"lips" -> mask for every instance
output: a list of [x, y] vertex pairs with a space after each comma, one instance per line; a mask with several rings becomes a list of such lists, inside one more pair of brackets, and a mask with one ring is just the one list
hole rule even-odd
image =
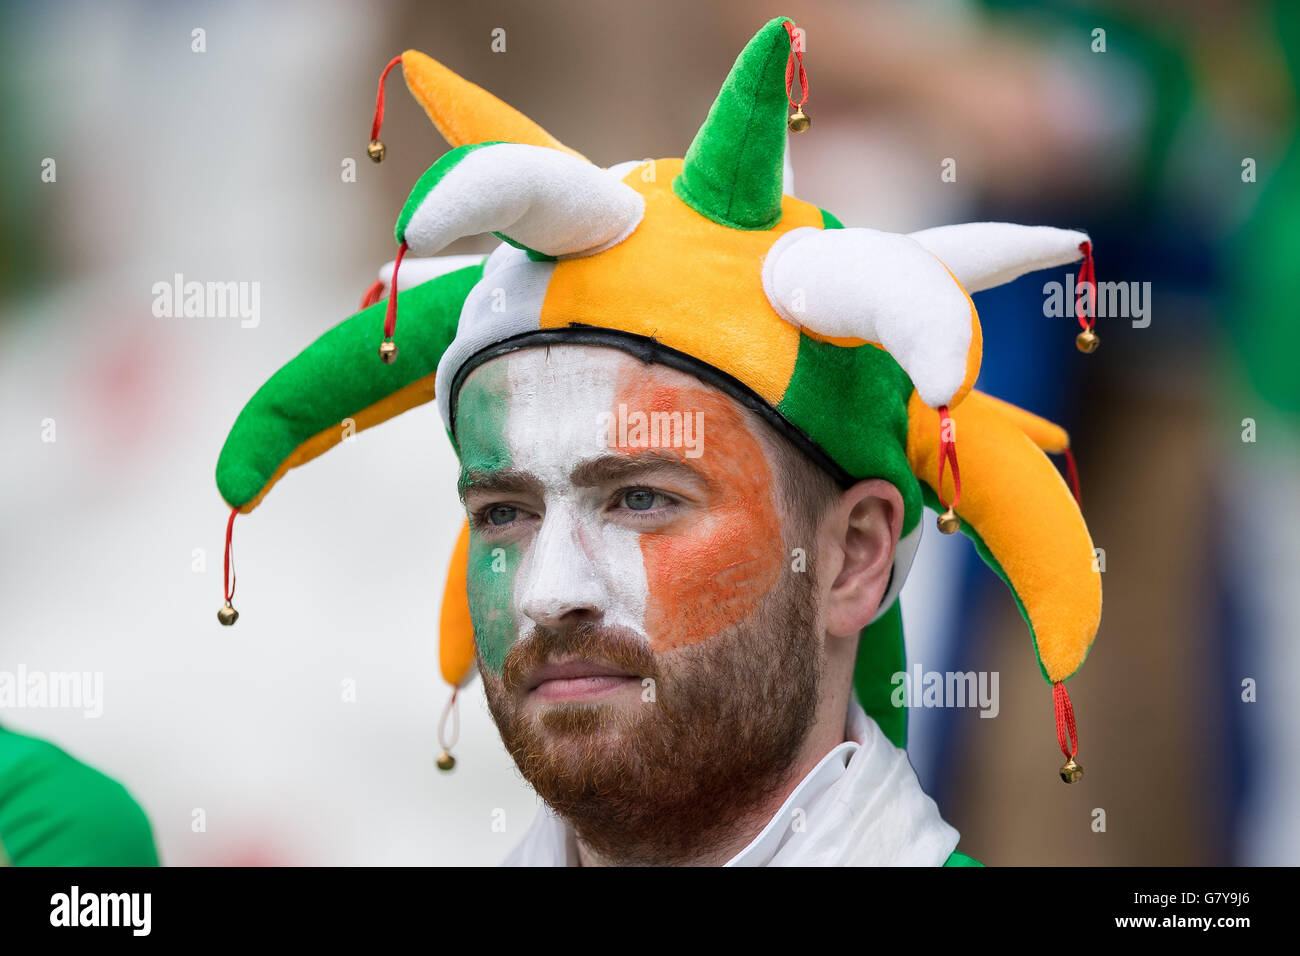
[[597, 662], [576, 660], [561, 663], [547, 664], [540, 667], [532, 674], [528, 682], [528, 691], [546, 699], [574, 699], [599, 695], [637, 681], [639, 676], [619, 668]]

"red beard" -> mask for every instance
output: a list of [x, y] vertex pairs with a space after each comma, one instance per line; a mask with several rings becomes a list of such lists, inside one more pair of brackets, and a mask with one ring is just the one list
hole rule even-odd
[[[824, 664], [822, 644], [815, 627], [813, 574], [789, 572], [747, 621], [702, 641], [655, 655], [635, 634], [583, 621], [565, 630], [537, 628], [509, 649], [500, 679], [480, 664], [489, 706], [508, 751], [536, 793], [572, 825], [584, 845], [607, 862], [623, 865], [671, 865], [714, 855], [734, 836], [735, 826], [788, 785], [800, 749], [814, 722]], [[643, 678], [654, 693], [630, 710], [598, 701], [547, 705], [540, 715], [523, 714], [528, 675], [546, 662], [573, 656], [602, 661]]]

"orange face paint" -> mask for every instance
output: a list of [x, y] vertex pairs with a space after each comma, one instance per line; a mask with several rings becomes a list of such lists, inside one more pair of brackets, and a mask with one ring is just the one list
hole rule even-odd
[[654, 453], [679, 457], [707, 479], [705, 507], [678, 522], [640, 536], [647, 586], [645, 630], [656, 653], [702, 641], [754, 614], [762, 598], [778, 583], [783, 557], [781, 529], [772, 488], [772, 476], [764, 450], [738, 406], [720, 394], [703, 389], [648, 382], [642, 368], [621, 374], [613, 412], [617, 419], [620, 403], [625, 418], [640, 412], [664, 422], [676, 412], [684, 423], [699, 423], [693, 449], [660, 436], [659, 446], [644, 447], [631, 435], [624, 446], [613, 441], [610, 446], [625, 454]]

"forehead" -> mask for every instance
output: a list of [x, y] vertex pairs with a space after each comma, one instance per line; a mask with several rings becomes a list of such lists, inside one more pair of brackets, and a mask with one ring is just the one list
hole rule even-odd
[[644, 363], [617, 348], [573, 344], [528, 347], [495, 357], [476, 368], [466, 379], [460, 395], [482, 389], [507, 394], [520, 405], [535, 400], [546, 402], [567, 401], [573, 403], [591, 401], [607, 390], [616, 388], [632, 379], [651, 380], [683, 388], [703, 386], [697, 379], [666, 366]]
[[623, 447], [609, 438], [627, 438], [627, 422], [635, 424], [638, 415], [688, 415], [708, 432], [710, 447], [726, 444], [739, 451], [736, 438], [745, 446], [763, 442], [757, 417], [727, 395], [690, 374], [662, 364], [644, 362], [616, 348], [575, 344], [531, 347], [497, 356], [472, 370], [458, 396], [456, 428], [463, 464], [494, 467], [537, 460], [573, 462], [612, 451], [635, 452], [635, 439]]

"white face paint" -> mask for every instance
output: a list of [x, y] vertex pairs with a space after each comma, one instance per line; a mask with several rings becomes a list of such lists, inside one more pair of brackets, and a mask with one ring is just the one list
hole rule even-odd
[[[766, 453], [737, 403], [683, 372], [659, 365], [647, 366], [618, 349], [569, 345], [527, 349], [495, 358], [473, 372], [460, 392], [457, 433], [462, 463], [461, 484], [472, 524], [467, 575], [476, 642], [484, 665], [500, 674], [510, 647], [538, 626], [561, 631], [582, 620], [634, 634], [656, 653], [704, 640], [744, 620], [778, 581], [783, 563], [782, 535]], [[683, 428], [624, 429], [629, 421], [672, 421], [675, 415]], [[701, 454], [707, 416], [711, 454]], [[687, 417], [693, 424], [691, 442], [684, 440]]]
[[514, 589], [519, 637], [536, 624], [553, 628], [566, 612], [584, 608], [599, 611], [603, 624], [630, 629], [648, 643], [645, 631], [647, 580], [638, 529], [608, 521], [606, 491], [599, 487], [580, 487], [571, 479], [575, 466], [610, 454], [600, 426], [615, 406], [619, 375], [637, 361], [616, 350], [565, 346], [544, 349], [529, 349], [506, 355], [509, 396], [505, 435], [513, 468], [537, 478], [544, 511], [537, 531], [525, 540]]

